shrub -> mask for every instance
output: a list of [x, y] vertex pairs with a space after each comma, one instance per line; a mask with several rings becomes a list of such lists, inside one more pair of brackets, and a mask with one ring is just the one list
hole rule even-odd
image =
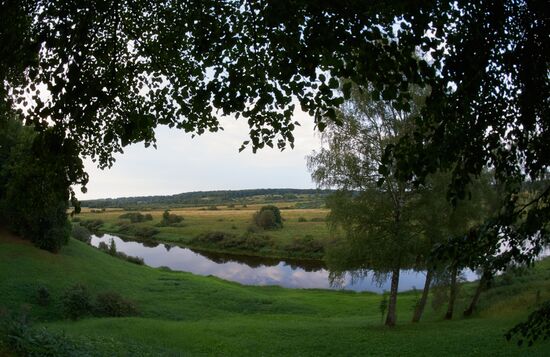
[[75, 284], [67, 289], [64, 293], [62, 297], [62, 305], [64, 313], [66, 316], [74, 320], [78, 319], [91, 313], [92, 309], [91, 295], [86, 287], [80, 284]]
[[282, 228], [283, 224], [282, 223], [282, 219], [279, 208], [275, 206], [270, 205], [268, 206], [263, 206], [259, 211], [254, 214], [253, 219], [256, 225], [264, 229], [275, 229]]
[[[6, 346], [14, 355], [35, 357], [74, 356], [82, 356], [91, 355], [91, 351], [87, 351], [70, 340], [66, 335], [52, 332], [44, 328], [38, 329], [33, 328], [27, 316], [23, 314], [12, 314], [4, 317], [0, 321], [0, 346]], [[1, 350], [0, 352], [7, 352]]]
[[322, 217], [313, 217], [315, 218], [311, 218], [310, 221], [313, 222], [322, 222], [326, 221], [326, 219]]
[[310, 235], [306, 235], [303, 237], [296, 237], [291, 241], [287, 247], [287, 250], [291, 252], [300, 252], [308, 254], [318, 255], [324, 253], [324, 248], [323, 243], [318, 240], [316, 240]]
[[146, 214], [144, 215], [139, 212], [128, 212], [130, 213], [126, 213], [119, 216], [120, 219], [128, 219], [133, 223], [138, 223], [147, 221], [151, 221], [153, 218], [151, 214]]
[[174, 214], [170, 214], [169, 210], [165, 210], [162, 216], [161, 222], [160, 222], [159, 226], [174, 226], [180, 223], [184, 218], [181, 216]]
[[258, 226], [255, 225], [251, 225], [247, 227], [247, 233], [253, 234], [254, 233], [258, 233], [260, 230]]
[[129, 256], [124, 253], [118, 251], [117, 256], [131, 263], [139, 265], [144, 265], [144, 259], [140, 257]]
[[72, 226], [72, 237], [80, 241], [90, 244], [91, 238], [91, 233], [87, 228], [80, 225], [81, 224], [77, 224]]
[[129, 300], [125, 299], [117, 293], [113, 292], [106, 292], [97, 295], [96, 300], [94, 311], [97, 316], [112, 317], [119, 317], [136, 315], [138, 312], [137, 308], [134, 303]]
[[39, 286], [37, 290], [37, 297], [36, 295], [37, 300], [37, 304], [41, 306], [48, 306], [50, 302], [50, 293], [48, 289], [44, 286]]
[[299, 217], [297, 221], [300, 222], [307, 222], [307, 219], [303, 217]]
[[109, 248], [110, 247], [106, 244], [108, 243], [103, 242], [99, 242], [98, 246], [97, 248], [102, 251], [107, 252], [108, 252]]
[[199, 241], [203, 243], [218, 243], [225, 240], [226, 241], [230, 240], [235, 237], [235, 235], [222, 232], [214, 231], [216, 232], [209, 232], [202, 234], [198, 235], [194, 240], [195, 241]]
[[92, 232], [95, 232], [99, 230], [104, 223], [103, 220], [99, 219], [94, 219], [96, 220], [85, 220], [80, 222], [80, 225], [85, 227]]
[[151, 227], [141, 227], [138, 229], [134, 230], [134, 235], [141, 238], [149, 239], [153, 237], [155, 235], [159, 233], [159, 230], [155, 228]]

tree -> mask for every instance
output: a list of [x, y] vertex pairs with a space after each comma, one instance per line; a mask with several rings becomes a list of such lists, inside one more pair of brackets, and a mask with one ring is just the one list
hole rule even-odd
[[[388, 102], [372, 100], [372, 91], [363, 91], [356, 87], [353, 91], [352, 100], [342, 106], [342, 110], [336, 114], [341, 126], [330, 125], [323, 135], [324, 147], [318, 152], [314, 152], [308, 159], [308, 166], [316, 183], [321, 186], [337, 187], [343, 191], [327, 200], [327, 206], [331, 211], [328, 217], [333, 228], [341, 228], [344, 233], [344, 242], [329, 249], [327, 258], [330, 268], [337, 271], [356, 270], [374, 270], [378, 272], [391, 274], [391, 284], [386, 325], [395, 326], [397, 318], [396, 313], [397, 295], [400, 269], [413, 265], [417, 233], [413, 216], [416, 192], [406, 183], [393, 179], [390, 172], [380, 172], [379, 169], [385, 144], [395, 141], [407, 130], [410, 113], [396, 111]], [[380, 186], [381, 178], [384, 183]]]
[[[415, 310], [413, 322], [419, 321], [427, 299], [429, 286], [435, 272], [447, 270], [450, 277], [450, 289], [448, 309], [445, 318], [452, 319], [455, 300], [457, 296], [457, 277], [461, 270], [467, 267], [474, 270], [482, 267], [470, 261], [464, 261], [460, 250], [455, 250], [444, 258], [434, 259], [433, 252], [434, 248], [445, 246], [449, 241], [460, 240], [489, 217], [494, 216], [499, 206], [498, 186], [491, 178], [491, 174], [485, 170], [482, 176], [470, 183], [467, 188], [470, 192], [470, 197], [459, 202], [454, 207], [446, 198], [446, 193], [451, 177], [449, 172], [439, 172], [428, 177], [424, 185], [418, 187], [418, 201], [416, 206], [415, 217], [421, 227], [423, 233], [419, 242], [418, 250], [420, 254], [418, 259], [420, 266], [427, 270], [426, 282], [421, 299]], [[486, 280], [495, 270], [486, 266], [479, 286], [484, 286]], [[484, 251], [484, 256], [491, 256], [495, 251]], [[475, 261], [479, 264], [485, 260], [480, 260]], [[483, 255], [479, 251], [476, 256]]]
[[262, 206], [259, 211], [254, 214], [253, 219], [254, 223], [259, 227], [266, 229], [278, 229], [283, 227], [282, 217], [280, 211], [278, 207], [272, 205]]
[[[71, 230], [71, 226], [67, 219], [67, 214], [70, 190], [73, 175], [63, 158], [73, 156], [72, 148], [63, 144], [59, 146], [57, 142], [51, 141], [47, 131], [38, 135], [30, 128], [21, 126], [21, 122], [14, 118], [0, 118], [0, 199], [0, 222], [4, 222], [8, 227], [33, 243], [40, 248], [55, 252], [68, 242]], [[57, 153], [57, 157], [51, 154]]]

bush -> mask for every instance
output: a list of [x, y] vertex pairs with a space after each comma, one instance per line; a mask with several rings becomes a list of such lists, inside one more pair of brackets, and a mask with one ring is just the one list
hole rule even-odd
[[91, 233], [87, 228], [80, 225], [81, 224], [77, 224], [72, 226], [72, 237], [80, 241], [90, 244], [91, 238]]
[[93, 232], [97, 232], [101, 227], [104, 223], [104, 221], [100, 219], [97, 219], [93, 220], [85, 220], [80, 222], [80, 225], [87, 228], [89, 231]]
[[137, 308], [134, 303], [124, 298], [117, 293], [113, 292], [106, 292], [101, 294], [97, 295], [96, 300], [94, 311], [97, 316], [110, 317], [115, 317], [132, 316], [137, 314], [138, 312]]
[[209, 233], [200, 234], [192, 240], [192, 243], [198, 244], [213, 245], [225, 249], [233, 249], [249, 251], [259, 251], [265, 248], [273, 246], [273, 242], [269, 236], [249, 233], [239, 236], [230, 233], [222, 232], [207, 232]]
[[307, 219], [303, 217], [299, 217], [297, 221], [300, 222], [307, 222]]
[[311, 218], [310, 221], [313, 222], [322, 222], [326, 221], [326, 219], [322, 217], [313, 217], [315, 218]]
[[81, 356], [91, 355], [90, 351], [86, 351], [67, 338], [64, 334], [54, 333], [44, 328], [38, 329], [33, 328], [27, 316], [23, 314], [11, 314], [0, 319], [0, 346], [6, 346], [14, 355], [34, 357]]
[[91, 313], [92, 309], [91, 295], [86, 287], [80, 284], [75, 284], [67, 289], [64, 293], [62, 297], [62, 306], [65, 316], [75, 320]]
[[144, 265], [144, 261], [143, 258], [139, 257], [129, 256], [124, 253], [118, 251], [117, 256], [131, 263], [139, 265]]
[[99, 242], [98, 246], [97, 248], [102, 251], [107, 252], [109, 251], [109, 245], [108, 247], [107, 243], [103, 242]]
[[159, 230], [155, 228], [151, 227], [140, 227], [139, 229], [135, 229], [133, 233], [134, 233], [135, 236], [142, 238], [149, 239], [153, 237], [155, 235], [159, 233]]
[[146, 214], [144, 215], [139, 212], [128, 212], [130, 213], [126, 213], [119, 216], [120, 219], [128, 219], [133, 223], [137, 223], [154, 220], [151, 214]]
[[300, 252], [312, 255], [320, 255], [324, 252], [324, 248], [323, 243], [318, 240], [316, 240], [310, 235], [305, 235], [303, 238], [297, 237], [292, 240], [287, 247], [288, 252]]
[[270, 205], [268, 206], [263, 206], [259, 211], [254, 214], [253, 219], [256, 225], [264, 229], [278, 229], [283, 227], [282, 219], [279, 208], [275, 206]]
[[37, 290], [37, 297], [36, 295], [37, 300], [37, 304], [44, 307], [49, 305], [50, 301], [50, 293], [48, 289], [44, 286], [39, 286]]
[[185, 219], [181, 216], [174, 214], [170, 214], [169, 210], [165, 210], [162, 216], [161, 222], [160, 222], [159, 226], [174, 226], [178, 224], [184, 220]]
[[129, 262], [140, 265], [144, 265], [144, 261], [143, 258], [139, 257], [129, 256], [122, 252], [117, 252], [116, 250], [116, 246], [115, 241], [111, 239], [109, 244], [102, 242], [99, 243], [97, 248], [102, 251], [108, 254], [118, 258], [123, 259]]

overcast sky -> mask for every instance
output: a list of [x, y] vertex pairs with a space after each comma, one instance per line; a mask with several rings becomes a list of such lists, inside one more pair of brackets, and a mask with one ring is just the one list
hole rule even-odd
[[247, 140], [248, 128], [246, 121], [224, 118], [221, 122], [225, 130], [215, 133], [207, 133], [192, 139], [190, 135], [180, 130], [163, 127], [157, 129], [157, 149], [138, 144], [127, 147], [124, 154], [115, 155], [116, 161], [111, 169], [100, 170], [91, 160], [86, 160], [86, 169], [90, 176], [87, 195], [77, 191], [80, 200], [114, 197], [178, 194], [189, 191], [261, 188], [315, 188], [306, 167], [306, 155], [311, 154], [312, 150], [320, 148], [320, 136], [314, 130], [313, 120], [304, 113], [296, 111], [295, 118], [303, 125], [295, 129], [295, 149], [288, 148], [282, 152], [277, 149], [265, 148], [254, 154], [248, 148], [239, 154], [238, 150], [243, 141]]

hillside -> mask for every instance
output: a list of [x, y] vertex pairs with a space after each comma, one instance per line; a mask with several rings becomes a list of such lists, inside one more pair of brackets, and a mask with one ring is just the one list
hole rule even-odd
[[[99, 355], [161, 355], [249, 355], [300, 356], [337, 355], [481, 355], [544, 355], [550, 344], [541, 344], [529, 349], [504, 341], [503, 333], [517, 322], [524, 319], [534, 304], [536, 295], [549, 298], [550, 263], [548, 259], [538, 264], [535, 270], [520, 278], [504, 281], [482, 296], [481, 310], [474, 318], [443, 321], [439, 312], [428, 309], [424, 321], [415, 325], [409, 323], [416, 295], [412, 292], [399, 294], [399, 326], [391, 330], [382, 326], [379, 308], [381, 296], [376, 294], [315, 290], [293, 290], [274, 287], [250, 287], [228, 282], [215, 278], [162, 270], [132, 264], [110, 256], [74, 239], [57, 255], [42, 251], [6, 233], [0, 233], [0, 311], [25, 310], [41, 326], [51, 331], [64, 331], [69, 339]], [[136, 317], [114, 318], [87, 317], [75, 322], [63, 318], [60, 301], [63, 291], [75, 283], [83, 284], [94, 294], [107, 291], [114, 291], [135, 302], [140, 312]], [[46, 306], [37, 305], [36, 293], [39, 286], [48, 288], [52, 301]], [[467, 284], [462, 291], [465, 298], [473, 289]]]
[[281, 189], [259, 189], [237, 190], [201, 191], [189, 192], [171, 195], [146, 196], [132, 197], [112, 198], [89, 200], [82, 200], [82, 206], [93, 208], [108, 208], [157, 207], [164, 208], [190, 206], [205, 205], [234, 204], [239, 204], [284, 201], [299, 201], [312, 202], [317, 207], [323, 203], [323, 198], [334, 191], [331, 190], [303, 189], [292, 189], [285, 188]]

